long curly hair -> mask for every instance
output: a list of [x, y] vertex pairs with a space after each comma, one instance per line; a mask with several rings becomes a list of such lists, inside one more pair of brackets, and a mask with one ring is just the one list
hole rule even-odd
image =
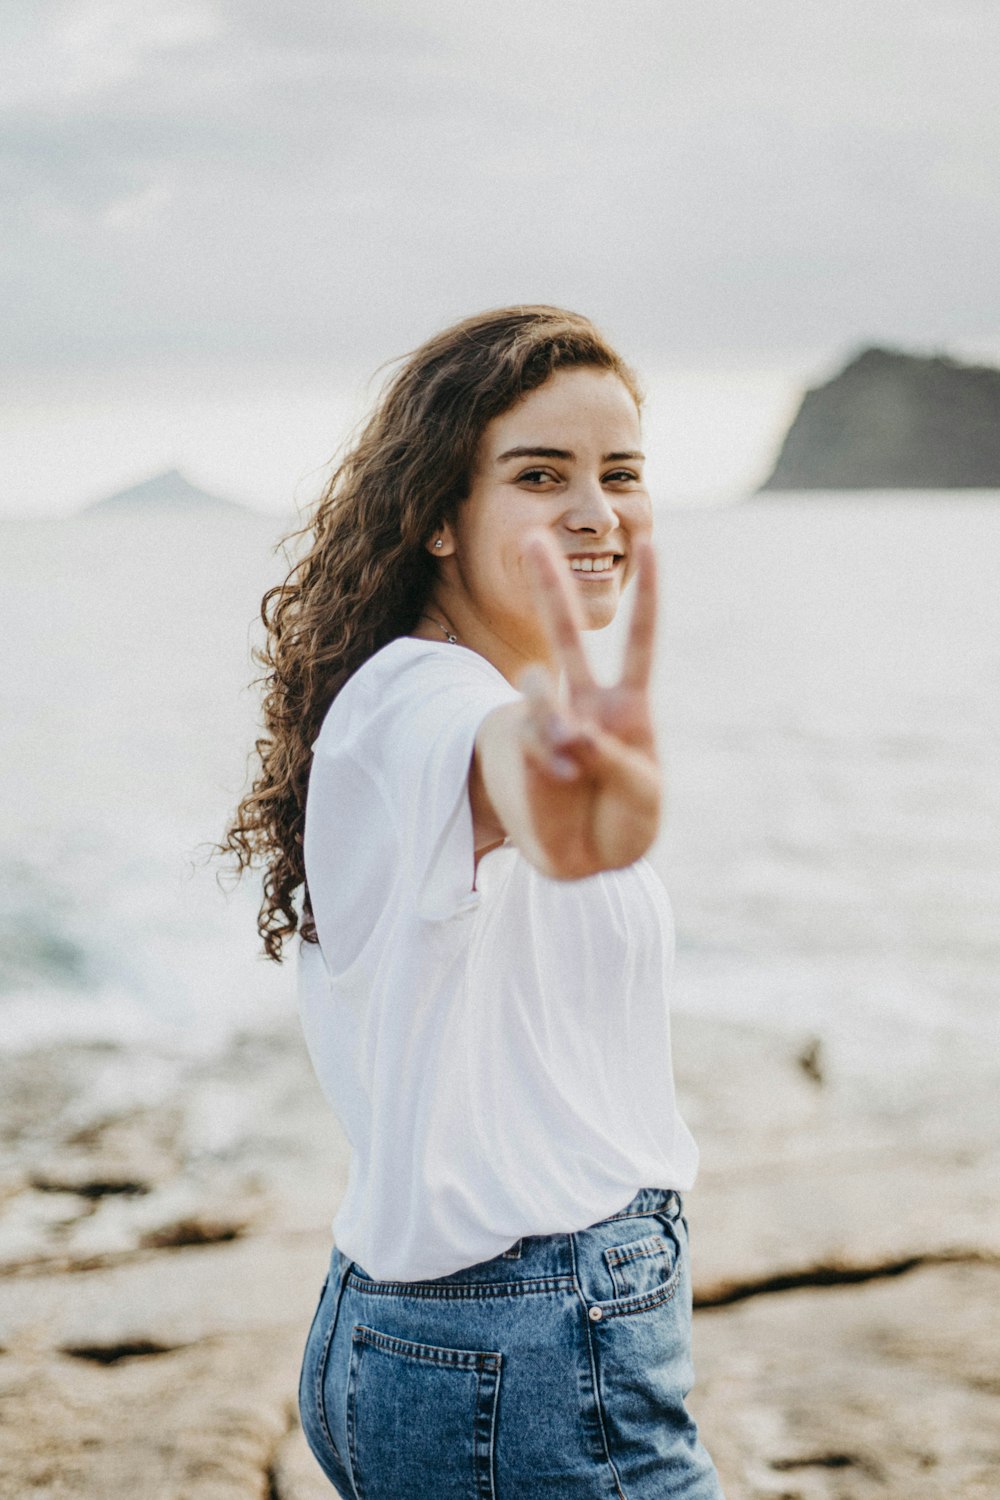
[[[305, 549], [282, 582], [265, 593], [260, 612], [268, 636], [253, 658], [263, 669], [262, 735], [254, 742], [257, 771], [216, 851], [234, 858], [238, 876], [253, 865], [264, 864], [263, 897], [257, 923], [266, 956], [280, 963], [285, 942], [298, 929], [303, 940], [317, 941], [305, 879], [303, 832], [312, 747], [329, 706], [344, 683], [363, 662], [391, 640], [412, 631], [430, 598], [437, 567], [425, 544], [467, 497], [480, 438], [487, 424], [564, 366], [591, 366], [617, 373], [641, 408], [642, 396], [634, 373], [586, 317], [555, 307], [539, 305], [505, 308], [476, 315], [447, 328], [404, 357], [326, 485], [307, 522], [284, 540], [306, 539]], [[300, 886], [303, 890], [301, 917], [295, 903]]]

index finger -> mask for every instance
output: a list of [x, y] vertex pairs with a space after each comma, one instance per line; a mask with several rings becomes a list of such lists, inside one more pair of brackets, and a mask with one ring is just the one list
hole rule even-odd
[[655, 550], [650, 542], [644, 540], [637, 548], [638, 571], [636, 585], [636, 592], [626, 645], [622, 681], [623, 686], [639, 691], [645, 691], [650, 684], [654, 657], [657, 604], [657, 570]]
[[583, 646], [579, 613], [576, 599], [572, 592], [565, 561], [553, 542], [545, 533], [539, 533], [529, 541], [526, 554], [533, 572], [536, 594], [556, 663], [565, 670], [570, 691], [587, 690], [595, 685]]

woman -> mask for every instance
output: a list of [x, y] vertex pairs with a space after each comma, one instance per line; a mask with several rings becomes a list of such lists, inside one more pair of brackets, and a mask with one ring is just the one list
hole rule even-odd
[[[317, 1459], [345, 1500], [543, 1499], [718, 1500], [718, 1479], [683, 1403], [692, 1378], [687, 1227], [679, 1195], [695, 1178], [696, 1148], [675, 1107], [667, 1013], [674, 930], [667, 895], [643, 857], [657, 833], [661, 795], [649, 698], [655, 607], [650, 501], [644, 483], [635, 376], [585, 318], [552, 307], [520, 307], [475, 316], [428, 341], [399, 368], [317, 507], [305, 556], [265, 599], [267, 688], [261, 771], [228, 836], [241, 861], [268, 860], [260, 930], [271, 958], [298, 927], [295, 892], [303, 886], [299, 990], [304, 1031], [316, 1072], [352, 1146], [348, 1185], [333, 1225], [335, 1244], [305, 1350], [299, 1395], [303, 1428]], [[599, 687], [588, 669], [580, 633], [608, 625], [633, 574], [637, 594], [620, 681]]]

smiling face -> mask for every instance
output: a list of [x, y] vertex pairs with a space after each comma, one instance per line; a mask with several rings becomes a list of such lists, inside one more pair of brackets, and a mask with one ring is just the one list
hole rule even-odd
[[[555, 540], [575, 583], [584, 629], [599, 629], [614, 619], [624, 587], [634, 569], [634, 544], [652, 531], [651, 501], [645, 488], [638, 411], [629, 390], [615, 373], [589, 366], [559, 369], [542, 385], [487, 425], [480, 441], [469, 493], [453, 524], [442, 527], [429, 544], [440, 571], [428, 608], [449, 620], [460, 641], [480, 652], [511, 679], [529, 661], [548, 660], [548, 648], [524, 557], [529, 537], [543, 529]], [[440, 639], [442, 634], [424, 621], [417, 633]]]

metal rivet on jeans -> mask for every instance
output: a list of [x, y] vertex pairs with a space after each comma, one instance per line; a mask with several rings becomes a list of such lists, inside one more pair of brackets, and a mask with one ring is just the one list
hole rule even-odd
[[593, 1321], [600, 1321], [603, 1317], [603, 1310], [598, 1306], [592, 1306], [589, 1310], [589, 1318]]

